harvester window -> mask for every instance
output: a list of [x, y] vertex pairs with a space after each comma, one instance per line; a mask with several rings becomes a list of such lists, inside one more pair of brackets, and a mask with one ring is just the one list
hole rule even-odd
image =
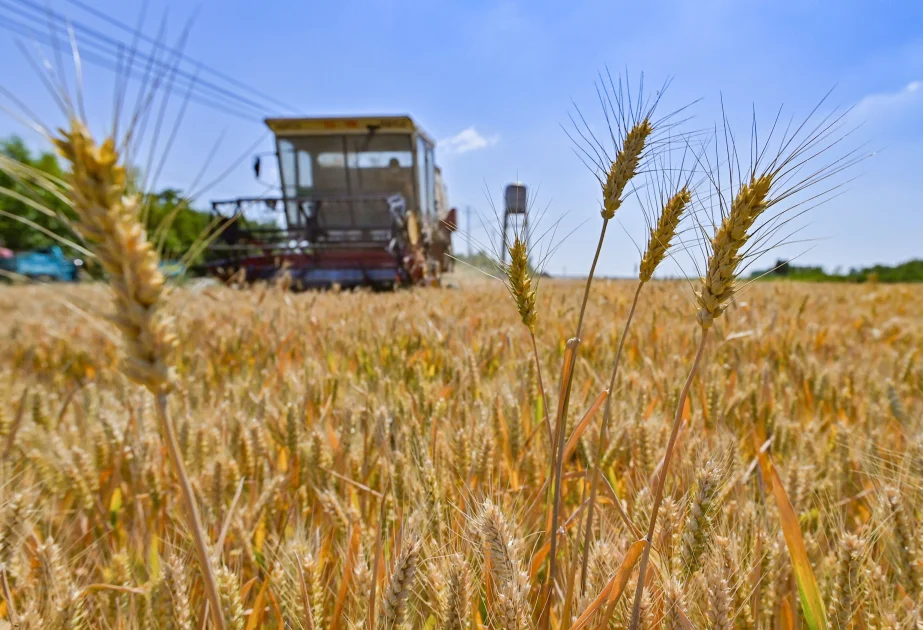
[[304, 137], [296, 140], [299, 152], [305, 154], [304, 160], [311, 165], [310, 171], [299, 171], [298, 182], [299, 194], [306, 195], [341, 196], [349, 194], [350, 177], [345, 164], [346, 160], [344, 155], [345, 145], [343, 136], [320, 136], [316, 137]]
[[345, 163], [346, 161], [343, 153], [339, 152], [334, 153], [328, 152], [317, 154], [317, 163], [320, 168], [344, 168]]
[[419, 210], [423, 215], [429, 217], [434, 215], [435, 194], [434, 190], [435, 184], [435, 168], [433, 152], [433, 147], [423, 136], [417, 136], [417, 151], [416, 155], [417, 165], [417, 183], [420, 194]]
[[299, 150], [297, 162], [298, 174], [297, 178], [299, 195], [307, 195], [313, 187], [313, 174], [312, 157], [310, 153], [304, 150]]
[[296, 185], [297, 177], [296, 173], [295, 152], [293, 145], [290, 141], [284, 140], [280, 140], [278, 145], [281, 173], [281, 177], [284, 188], [284, 196], [288, 197], [292, 197], [296, 196]]
[[426, 153], [426, 165], [427, 177], [426, 200], [425, 213], [430, 217], [435, 216], [435, 175], [434, 152], [432, 145], [427, 144]]
[[409, 135], [374, 133], [360, 136], [351, 136], [347, 138], [347, 159], [350, 175], [351, 192], [355, 195], [381, 195], [402, 194], [410, 203], [413, 195], [412, 174], [413, 158]]
[[[366, 211], [379, 213], [378, 207], [356, 198], [372, 198], [400, 194], [405, 198], [408, 207], [416, 206], [414, 184], [414, 154], [411, 133], [373, 133], [364, 134], [330, 134], [279, 139], [279, 152], [283, 189], [286, 200], [286, 217], [290, 227], [302, 226], [315, 218], [320, 222], [358, 223], [364, 226], [382, 223], [389, 226], [390, 216], [385, 211], [384, 218], [363, 216]], [[318, 198], [326, 200], [321, 211], [315, 202]], [[353, 198], [347, 203], [331, 199]]]

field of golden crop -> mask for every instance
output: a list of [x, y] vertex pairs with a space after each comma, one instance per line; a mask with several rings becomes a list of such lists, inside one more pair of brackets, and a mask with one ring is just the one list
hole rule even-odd
[[[240, 628], [526, 628], [539, 624], [548, 561], [550, 443], [529, 335], [504, 287], [490, 284], [456, 290], [292, 294], [274, 287], [177, 289], [165, 301], [178, 333], [177, 387], [168, 399], [201, 514], [229, 627]], [[714, 325], [687, 404], [667, 483], [641, 614], [645, 628], [795, 628], [803, 624], [798, 584], [773, 483], [756, 456], [760, 447], [790, 499], [831, 627], [910, 628], [923, 624], [923, 292], [914, 286], [752, 284]], [[158, 432], [151, 396], [118, 371], [119, 341], [101, 316], [110, 310], [105, 286], [0, 288], [0, 617], [28, 627], [201, 628], [206, 599], [177, 485]], [[553, 610], [545, 621], [553, 628], [626, 627], [637, 573], [630, 571], [649, 519], [652, 483], [664, 451], [672, 413], [701, 334], [691, 287], [682, 282], [654, 282], [642, 293], [612, 397], [612, 421], [586, 569], [582, 576], [588, 468], [600, 436], [601, 401], [635, 283], [598, 281], [590, 292], [568, 418]], [[538, 293], [536, 336], [548, 406], [557, 409], [565, 342], [573, 333], [583, 286], [578, 282], [544, 281]]]

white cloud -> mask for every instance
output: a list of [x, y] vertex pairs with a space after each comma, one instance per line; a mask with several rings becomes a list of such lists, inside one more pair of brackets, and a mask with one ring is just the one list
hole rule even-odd
[[923, 103], [923, 81], [914, 80], [908, 83], [901, 89], [895, 92], [885, 92], [872, 94], [865, 97], [857, 104], [854, 111], [865, 118], [876, 117], [912, 106], [918, 103]]
[[496, 145], [499, 140], [499, 136], [495, 135], [487, 137], [480, 134], [473, 125], [463, 130], [454, 136], [443, 140], [439, 144], [440, 150], [448, 154], [460, 154], [483, 149]]

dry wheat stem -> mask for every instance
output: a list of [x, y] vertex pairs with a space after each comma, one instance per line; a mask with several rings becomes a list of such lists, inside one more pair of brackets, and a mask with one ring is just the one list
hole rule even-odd
[[6, 567], [0, 567], [0, 583], [2, 586], [4, 597], [8, 607], [10, 620], [11, 623], [14, 628], [18, 627], [18, 615], [10, 590], [6, 574]]
[[597, 452], [587, 471], [588, 477], [593, 469], [597, 473], [592, 477], [581, 569], [581, 593], [586, 591], [586, 575], [594, 509], [598, 488], [601, 462], [607, 440], [607, 433], [611, 415], [611, 406], [612, 394], [623, 348], [635, 311], [640, 293], [643, 287], [652, 277], [655, 270], [666, 254], [685, 208], [691, 200], [691, 193], [684, 187], [670, 198], [664, 206], [657, 227], [651, 229], [650, 239], [646, 250], [642, 258], [639, 280], [618, 346], [611, 375], [600, 434], [597, 444]]
[[598, 491], [601, 461], [605, 450], [608, 428], [611, 416], [611, 401], [619, 364], [623, 349], [644, 282], [638, 284], [635, 290], [631, 306], [620, 338], [608, 387], [609, 394], [606, 399], [602, 424], [595, 455], [586, 472], [587, 476], [593, 474], [587, 511], [584, 544], [581, 566], [581, 593], [585, 593], [587, 568], [592, 530], [595, 503]]
[[603, 209], [601, 213], [603, 221], [596, 250], [587, 279], [575, 334], [572, 341], [574, 345], [569, 364], [562, 374], [567, 379], [562, 385], [562, 400], [558, 410], [557, 455], [553, 470], [555, 480], [552, 516], [547, 600], [542, 611], [542, 618], [546, 625], [550, 619], [550, 608], [553, 598], [556, 561], [557, 526], [559, 517], [561, 494], [561, 481], [563, 465], [564, 433], [576, 360], [589, 293], [608, 225], [622, 202], [621, 197], [627, 184], [636, 174], [640, 159], [645, 147], [645, 143], [654, 128], [646, 118], [634, 125], [628, 133], [612, 164], [603, 187]]
[[[538, 383], [542, 398], [544, 423], [548, 434], [549, 444], [553, 444], [554, 440], [554, 436], [549, 417], [547, 399], [543, 383], [542, 372], [536, 340], [534, 332], [530, 333], [534, 359], [536, 366]], [[535, 432], [533, 431], [523, 446], [524, 451]]]
[[696, 353], [694, 361], [683, 387], [677, 406], [661, 470], [656, 483], [654, 499], [650, 520], [645, 540], [645, 545], [640, 563], [638, 579], [633, 606], [630, 630], [637, 630], [639, 626], [641, 601], [644, 589], [644, 581], [647, 567], [649, 560], [658, 513], [663, 499], [663, 492], [671, 458], [675, 445], [682, 417], [682, 412], [693, 380], [701, 360], [708, 335], [708, 328], [702, 328], [702, 335]]
[[225, 630], [226, 624], [220, 604], [218, 585], [208, 552], [208, 547], [192, 487], [185, 470], [180, 449], [169, 413], [167, 396], [164, 392], [155, 396], [155, 405], [158, 419], [164, 436], [169, 457], [179, 479], [183, 501], [194, 539], [197, 558], [202, 570], [206, 593], [211, 605], [213, 623], [221, 630]]
[[569, 360], [570, 364], [563, 367], [562, 378], [567, 380], [562, 383], [562, 398], [557, 411], [555, 440], [552, 451], [554, 458], [552, 469], [552, 475], [554, 482], [550, 539], [548, 585], [546, 596], [542, 611], [543, 624], [550, 623], [550, 608], [553, 602], [554, 582], [556, 569], [557, 531], [560, 509], [564, 446], [564, 433], [574, 372], [584, 317], [595, 270], [604, 240], [609, 219], [604, 218], [595, 254], [585, 286], [575, 336], [567, 342], [572, 348]]
[[378, 578], [382, 557], [383, 534], [385, 525], [385, 517], [387, 500], [391, 487], [391, 481], [388, 479], [380, 497], [379, 515], [375, 543], [374, 558], [372, 570], [372, 582], [370, 591], [368, 597], [366, 626], [367, 630], [374, 630], [377, 598], [377, 592]]
[[[505, 269], [507, 280], [507, 287], [516, 304], [522, 322], [529, 332], [543, 401], [544, 420], [548, 434], [549, 443], [553, 443], [554, 438], [548, 415], [547, 401], [542, 380], [541, 365], [537, 349], [535, 334], [537, 314], [536, 309], [536, 288], [532, 283], [528, 267], [528, 254], [526, 242], [517, 235], [512, 243], [508, 248], [511, 262]], [[534, 430], [527, 441], [527, 445], [534, 434]]]
[[169, 320], [160, 309], [164, 283], [164, 278], [158, 267], [158, 257], [147, 238], [138, 218], [139, 197], [126, 195], [127, 173], [112, 137], [98, 146], [82, 122], [72, 118], [69, 131], [61, 130], [54, 143], [58, 151], [72, 166], [71, 181], [72, 206], [78, 218], [76, 226], [106, 271], [109, 285], [116, 303], [116, 314], [110, 319], [122, 333], [126, 357], [121, 368], [129, 379], [146, 387], [155, 397], [157, 413], [173, 469], [180, 481], [185, 509], [193, 532], [196, 549], [215, 623], [219, 630], [225, 629], [215, 573], [209, 558], [203, 529], [167, 407], [167, 394], [173, 387], [172, 358], [176, 342]]

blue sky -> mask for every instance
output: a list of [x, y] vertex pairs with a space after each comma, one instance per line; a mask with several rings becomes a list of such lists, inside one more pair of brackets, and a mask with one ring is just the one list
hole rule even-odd
[[[918, 186], [923, 165], [923, 2], [796, 1], [754, 2], [707, 0], [696, 2], [483, 2], [380, 0], [375, 2], [201, 1], [150, 0], [144, 31], [154, 36], [166, 11], [169, 39], [174, 40], [192, 15], [196, 16], [185, 54], [297, 108], [295, 112], [266, 110], [265, 114], [410, 113], [440, 142], [436, 155], [445, 175], [450, 203], [491, 218], [484, 187], [498, 200], [505, 184], [518, 178], [538, 191], [537, 205], [548, 208], [546, 224], [564, 216], [561, 232], [571, 232], [547, 265], [550, 272], [583, 273], [588, 267], [599, 226], [599, 192], [595, 179], [574, 154], [562, 129], [574, 101], [593, 119], [600, 120], [594, 87], [597, 72], [607, 66], [635, 77], [643, 70], [649, 87], [673, 77], [662, 111], [694, 101], [692, 127], [711, 127], [721, 114], [720, 96], [738, 133], [747, 135], [751, 107], [766, 124], [781, 104], [793, 115], [804, 115], [834, 85], [833, 103], [856, 107], [852, 119], [863, 124], [852, 139], [879, 151], [857, 169], [846, 193], [807, 214], [801, 238], [818, 239], [779, 252], [829, 269], [923, 257], [923, 206]], [[210, 199], [260, 193], [265, 189], [253, 180], [249, 154], [273, 149], [258, 115], [245, 120], [191, 104], [159, 183], [186, 188], [201, 169], [219, 136], [222, 144], [206, 171], [215, 178], [243, 155], [247, 158], [200, 198], [203, 208]], [[0, 29], [0, 58], [6, 59], [0, 84], [28, 103], [42, 121], [54, 125], [63, 119], [8, 32]], [[639, 209], [631, 203], [618, 213], [623, 229], [611, 230], [598, 267], [604, 275], [630, 275], [638, 262], [632, 241], [645, 239]], [[87, 107], [102, 130], [112, 111], [112, 74], [92, 65], [87, 70]], [[51, 8], [121, 39], [129, 37], [65, 0], [52, 0]], [[134, 25], [142, 5], [120, 0], [88, 0], [112, 17]], [[36, 147], [42, 141], [10, 117], [0, 113], [0, 136], [19, 132]], [[491, 236], [476, 224], [472, 235], [482, 242]], [[0, 6], [0, 23], [12, 15]], [[8, 8], [20, 0], [2, 0]]]

